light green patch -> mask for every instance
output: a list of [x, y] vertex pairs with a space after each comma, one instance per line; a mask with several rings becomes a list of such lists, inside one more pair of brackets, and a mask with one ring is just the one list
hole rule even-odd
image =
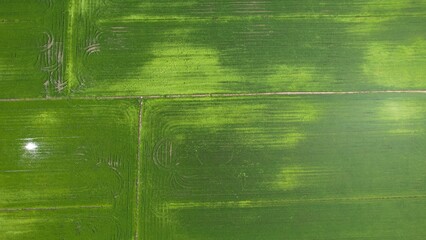
[[26, 236], [30, 236], [32, 231], [34, 231], [37, 229], [32, 229], [30, 226], [36, 223], [41, 221], [43, 219], [30, 218], [32, 219], [24, 219], [20, 218], [12, 219], [4, 213], [0, 213], [0, 225], [2, 226], [2, 230], [0, 232], [0, 238], [3, 239], [22, 239], [26, 237]]
[[398, 17], [396, 16], [379, 16], [375, 17], [361, 17], [347, 21], [342, 21], [344, 22], [354, 24], [346, 30], [349, 34], [353, 34], [360, 35], [364, 37], [368, 37], [370, 35], [382, 30], [383, 26], [383, 24], [385, 24], [390, 21], [394, 21], [398, 19]]
[[389, 101], [385, 103], [377, 109], [377, 114], [382, 120], [390, 121], [394, 123], [393, 127], [388, 130], [389, 134], [402, 135], [409, 135], [414, 136], [424, 132], [425, 130], [422, 128], [416, 127], [412, 127], [409, 123], [413, 121], [422, 122], [426, 114], [423, 106], [418, 104], [417, 102], [409, 101], [396, 101]]
[[[213, 91], [221, 86], [221, 82], [238, 82], [241, 78], [232, 71], [221, 66], [218, 57], [218, 53], [212, 49], [200, 47], [184, 45], [162, 44], [158, 44], [152, 51], [154, 59], [139, 69], [140, 74], [136, 74], [137, 78], [126, 79], [126, 86], [124, 90], [133, 91], [150, 94], [143, 89], [149, 86], [150, 92], [163, 93], [165, 89], [174, 89], [174, 92], [187, 93], [194, 93], [206, 91]], [[122, 81], [104, 86], [105, 91], [119, 91], [123, 90], [123, 86]]]
[[424, 84], [424, 79], [426, 75], [426, 57], [426, 41], [422, 39], [418, 39], [404, 45], [388, 43], [374, 43], [369, 45], [365, 53], [365, 62], [363, 66], [363, 70], [370, 80], [378, 85], [388, 88], [395, 89], [416, 89], [421, 88]]
[[[78, 80], [76, 74], [76, 70], [74, 66], [75, 60], [75, 56], [76, 52], [75, 42], [74, 40], [76, 36], [75, 35], [77, 25], [76, 22], [79, 7], [81, 6], [79, 0], [69, 0], [67, 12], [67, 22], [66, 37], [65, 58], [66, 65], [65, 70], [65, 79], [67, 83], [68, 94], [78, 84]], [[81, 2], [84, 3], [85, 1]]]
[[[86, 15], [90, 12], [90, 8], [92, 3], [94, 0], [80, 0], [77, 2], [71, 3], [72, 2], [74, 1], [70, 0], [70, 6], [71, 5], [77, 5], [78, 9], [78, 13], [82, 15]], [[70, 7], [75, 9], [75, 7], [72, 6]], [[96, 1], [98, 0], [95, 0]]]
[[267, 82], [272, 86], [281, 82], [287, 82], [289, 83], [287, 87], [288, 91], [297, 91], [303, 88], [308, 85], [313, 87], [315, 89], [320, 89], [321, 82], [317, 80], [320, 75], [322, 79], [330, 81], [333, 79], [324, 73], [319, 73], [315, 67], [311, 66], [312, 67], [306, 66], [298, 66], [280, 65], [274, 68], [273, 74], [267, 77]]
[[37, 115], [34, 120], [34, 123], [38, 125], [48, 125], [50, 126], [59, 124], [60, 122], [61, 121], [55, 113], [50, 111], [44, 111]]
[[274, 182], [275, 187], [281, 190], [292, 190], [303, 184], [301, 181], [303, 181], [303, 172], [305, 172], [302, 167], [295, 166], [291, 166], [284, 168], [279, 174], [275, 183]]
[[[218, 81], [235, 81], [240, 78], [234, 73], [221, 67], [218, 56], [218, 53], [212, 49], [192, 46], [178, 45], [166, 45], [159, 45], [155, 47], [152, 53], [154, 56], [154, 60], [142, 68], [140, 75], [147, 80], [152, 79], [157, 79], [157, 84], [162, 86], [162, 88], [169, 88], [168, 84], [174, 84], [173, 88], [180, 92], [188, 88], [186, 81], [188, 81], [188, 85], [195, 85], [198, 83], [208, 90], [211, 90], [217, 87]], [[179, 83], [173, 82], [169, 81], [169, 79], [173, 79]], [[164, 64], [166, 60], [167, 64]]]
[[405, 9], [413, 6], [414, 5], [412, 0], [371, 0], [366, 4], [362, 5], [362, 11], [371, 14], [385, 13], [390, 14], [395, 14], [399, 13], [404, 12]]
[[325, 181], [326, 179], [331, 177], [331, 171], [326, 169], [307, 168], [302, 166], [294, 165], [290, 165], [282, 168], [281, 172], [277, 175], [277, 179], [272, 183], [273, 187], [278, 190], [283, 190], [285, 191], [294, 190], [300, 187], [306, 188], [313, 185], [314, 186], [320, 181]]
[[381, 118], [394, 121], [403, 123], [403, 122], [416, 120], [419, 121], [423, 119], [421, 114], [418, 113], [424, 112], [422, 106], [415, 102], [409, 101], [400, 101], [396, 100], [394, 101], [389, 101], [384, 103], [380, 108], [377, 113]]

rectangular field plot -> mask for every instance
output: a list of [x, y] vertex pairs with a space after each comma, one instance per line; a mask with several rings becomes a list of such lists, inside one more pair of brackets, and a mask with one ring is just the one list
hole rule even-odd
[[2, 0], [0, 4], [0, 98], [13, 98], [40, 97], [54, 94], [58, 94], [65, 91], [66, 82], [64, 74], [66, 58], [64, 49], [66, 38], [65, 36], [67, 16], [67, 1], [41, 0]]
[[131, 239], [133, 230], [134, 195], [137, 152], [138, 112], [138, 101], [120, 101], [71, 100], [67, 101], [5, 102], [0, 104], [0, 239]]
[[138, 95], [291, 91], [328, 91], [425, 89], [426, 42], [425, 37], [426, 5], [424, 1], [382, 0], [343, 1], [337, 0], [318, 1], [302, 0], [231, 1], [225, 0], [215, 1], [205, 0], [185, 1], [163, 0], [134, 1], [130, 0], [92, 0], [72, 3], [75, 18], [70, 25], [73, 39], [72, 67], [68, 72], [68, 86], [75, 95]]
[[426, 97], [420, 94], [369, 94], [365, 95], [331, 95], [271, 97], [147, 100], [144, 104], [142, 135], [142, 152], [140, 182], [138, 190], [140, 210], [137, 218], [139, 239], [172, 239], [176, 240], [191, 239], [227, 240], [244, 239], [324, 239], [423, 239], [426, 234], [426, 175], [425, 171], [426, 139]]

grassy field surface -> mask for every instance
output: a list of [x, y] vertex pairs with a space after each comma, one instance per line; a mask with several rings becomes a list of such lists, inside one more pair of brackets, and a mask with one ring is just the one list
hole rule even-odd
[[37, 0], [17, 1], [2, 1], [0, 29], [2, 43], [0, 57], [0, 74], [1, 98], [35, 97], [72, 95], [77, 96], [98, 96], [212, 93], [235, 93], [285, 91], [348, 91], [371, 90], [412, 90], [425, 89], [426, 19], [426, 2], [418, 0], [365, 0], [353, 2], [336, 0], [318, 1], [303, 0], [229, 1], [180, 1], [162, 0], [150, 1], [112, 0], [59, 1]]
[[137, 101], [55, 101], [51, 102], [38, 102], [0, 103], [0, 239], [131, 239], [133, 226], [134, 194], [137, 152], [138, 106]]
[[145, 102], [142, 137], [141, 192], [140, 239], [325, 239], [423, 239], [426, 233], [424, 221], [419, 221], [420, 217], [425, 215], [426, 189], [424, 185], [426, 180], [423, 144], [426, 140], [424, 119], [426, 115], [425, 95], [393, 95], [364, 96], [320, 96], [298, 97], [233, 98], [157, 100]]
[[216, 240], [426, 240], [426, 147], [426, 1], [422, 0], [215, 0], [62, 0], [0, 0], [0, 239], [17, 239]]

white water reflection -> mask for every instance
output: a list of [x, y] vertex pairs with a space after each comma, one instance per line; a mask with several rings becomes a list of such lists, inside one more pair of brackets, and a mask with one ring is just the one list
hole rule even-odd
[[29, 142], [25, 145], [25, 149], [29, 151], [35, 151], [38, 147], [39, 146], [35, 143], [33, 142]]

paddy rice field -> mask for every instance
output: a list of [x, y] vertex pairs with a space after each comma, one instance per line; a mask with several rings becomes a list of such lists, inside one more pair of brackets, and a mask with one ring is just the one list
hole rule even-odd
[[321, 240], [366, 239], [389, 240], [397, 239], [422, 240], [426, 238], [426, 147], [426, 2], [421, 0], [362, 0], [358, 1], [268, 0], [211, 1], [133, 0], [0, 0], [0, 239], [239, 240]]

